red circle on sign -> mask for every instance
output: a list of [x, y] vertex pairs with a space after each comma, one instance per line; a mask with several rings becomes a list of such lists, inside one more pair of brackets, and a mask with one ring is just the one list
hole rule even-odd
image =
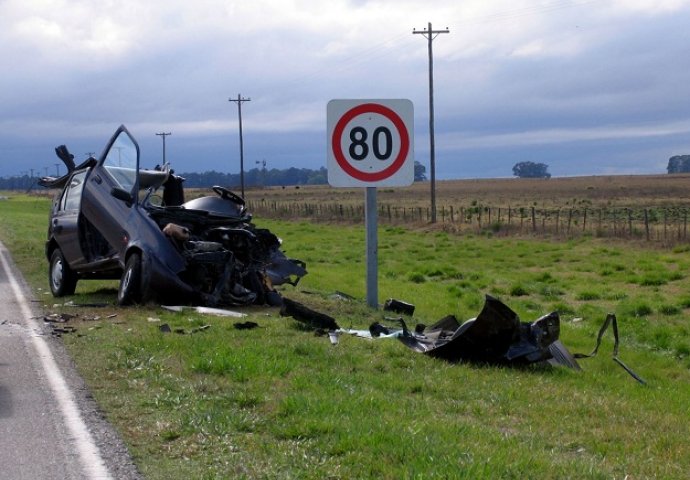
[[[408, 132], [402, 119], [391, 109], [379, 104], [371, 103], [367, 103], [356, 106], [345, 113], [336, 124], [332, 137], [332, 148], [336, 161], [345, 172], [355, 179], [363, 181], [372, 182], [383, 180], [388, 178], [395, 174], [404, 164], [409, 151], [409, 146], [410, 142]], [[370, 112], [379, 114], [385, 117], [393, 123], [400, 136], [400, 150], [397, 156], [391, 165], [380, 171], [371, 173], [359, 170], [349, 163], [342, 150], [341, 139], [344, 130], [347, 124], [354, 118], [359, 115]]]

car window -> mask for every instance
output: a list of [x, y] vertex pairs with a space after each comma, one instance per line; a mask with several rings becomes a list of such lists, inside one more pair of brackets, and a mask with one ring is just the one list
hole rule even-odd
[[87, 171], [85, 170], [73, 175], [64, 195], [62, 209], [65, 210], [79, 210], [81, 196], [83, 189], [84, 181]]
[[137, 172], [137, 152], [133, 143], [125, 133], [121, 133], [112, 145], [103, 163], [105, 169], [115, 181], [119, 187], [128, 192], [132, 191], [135, 183]]

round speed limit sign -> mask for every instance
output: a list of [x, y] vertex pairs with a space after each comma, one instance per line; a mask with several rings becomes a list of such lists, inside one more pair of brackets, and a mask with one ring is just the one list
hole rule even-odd
[[413, 140], [413, 107], [411, 101], [403, 99], [387, 100], [330, 100], [327, 109], [328, 156], [328, 176], [329, 184], [336, 187], [346, 187], [407, 186], [412, 184], [414, 179]]

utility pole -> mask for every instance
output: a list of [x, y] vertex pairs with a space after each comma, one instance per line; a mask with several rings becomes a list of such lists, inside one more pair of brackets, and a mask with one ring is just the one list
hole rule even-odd
[[230, 98], [229, 101], [232, 102], [237, 102], [238, 109], [239, 127], [240, 153], [240, 171], [241, 191], [241, 195], [243, 199], [245, 195], [244, 192], [244, 175], [243, 144], [242, 120], [241, 107], [242, 103], [250, 101], [252, 100], [249, 98], [242, 98], [240, 94], [238, 94], [237, 99]]
[[61, 176], [59, 174], [59, 163], [54, 163], [54, 164], [56, 168], [56, 177], [57, 177]]
[[154, 134], [162, 137], [163, 145], [163, 165], [167, 164], [166, 163], [166, 136], [168, 136], [172, 134], [170, 132], [166, 133], [160, 132], [162, 133], [158, 133]]
[[449, 29], [439, 30], [433, 30], [431, 22], [428, 22], [428, 28], [420, 31], [413, 29], [413, 34], [422, 34], [428, 41], [429, 71], [429, 124], [430, 146], [430, 172], [431, 194], [431, 222], [436, 224], [436, 200], [435, 177], [435, 152], [434, 129], [433, 77], [433, 58], [432, 41], [440, 34], [449, 33]]

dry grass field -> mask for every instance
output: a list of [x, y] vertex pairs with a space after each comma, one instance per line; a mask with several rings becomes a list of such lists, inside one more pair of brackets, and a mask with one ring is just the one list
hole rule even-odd
[[[690, 174], [668, 175], [606, 176], [571, 177], [544, 179], [520, 179], [516, 178], [452, 180], [437, 181], [437, 207], [483, 205], [494, 207], [520, 207], [537, 206], [541, 208], [564, 208], [585, 203], [593, 208], [616, 207], [681, 207], [690, 206]], [[246, 198], [250, 201], [316, 203], [328, 202], [362, 204], [364, 195], [363, 189], [335, 188], [327, 186], [249, 188], [246, 192]], [[409, 187], [399, 188], [379, 188], [377, 195], [379, 204], [396, 204], [412, 207], [428, 207], [430, 199], [430, 182], [419, 182]]]
[[[626, 176], [597, 176], [542, 179], [478, 179], [443, 181], [437, 182], [436, 195], [437, 224], [430, 225], [430, 182], [421, 182], [405, 188], [379, 188], [377, 194], [379, 223], [417, 228], [441, 228], [447, 231], [499, 235], [540, 235], [570, 238], [585, 235], [660, 243], [669, 246], [690, 241], [690, 174]], [[362, 223], [364, 216], [364, 188], [333, 188], [329, 186], [292, 186], [247, 189], [245, 196], [250, 210], [259, 218], [306, 220], [317, 222], [344, 222]]]

